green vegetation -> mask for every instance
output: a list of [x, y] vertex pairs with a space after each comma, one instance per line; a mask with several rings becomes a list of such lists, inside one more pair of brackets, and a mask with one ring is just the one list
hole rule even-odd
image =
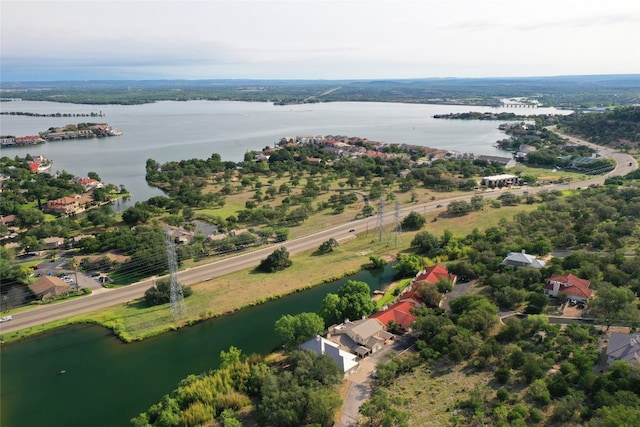
[[599, 113], [583, 113], [573, 114], [563, 118], [559, 123], [558, 128], [562, 132], [583, 137], [597, 144], [615, 147], [624, 150], [637, 148], [640, 141], [640, 107], [636, 106], [631, 106], [627, 107], [619, 107], [612, 110]]
[[214, 420], [224, 426], [241, 426], [243, 421], [264, 426], [296, 427], [302, 425], [332, 426], [334, 411], [342, 404], [334, 386], [342, 379], [342, 373], [336, 363], [327, 356], [319, 357], [310, 352], [296, 350], [291, 352], [278, 364], [269, 364], [259, 356], [244, 357], [239, 349], [232, 347], [226, 352], [221, 352], [219, 369], [207, 373], [190, 376], [180, 382], [179, 387], [147, 410], [131, 420], [132, 426], [194, 426], [207, 425]]
[[301, 313], [295, 316], [289, 315], [283, 315], [275, 324], [275, 329], [285, 348], [291, 349], [303, 343], [308, 338], [323, 334], [325, 330], [325, 324], [323, 319], [317, 313]]
[[[608, 76], [579, 76], [512, 78], [450, 78], [371, 81], [343, 80], [317, 81], [223, 80], [102, 81], [74, 82], [19, 83], [19, 95], [22, 99], [89, 104], [138, 104], [166, 100], [227, 100], [272, 102], [280, 104], [345, 101], [370, 102], [392, 102], [499, 106], [502, 98], [527, 98], [539, 101], [543, 105], [574, 108], [637, 104], [640, 95], [637, 75]], [[12, 87], [8, 85], [4, 92], [11, 94]]]
[[[150, 306], [154, 306], [169, 303], [171, 298], [171, 284], [169, 279], [161, 279], [156, 281], [155, 285], [150, 288], [145, 292], [144, 297], [145, 302]], [[187, 297], [191, 296], [193, 292], [191, 288], [180, 285], [183, 297]]]
[[339, 289], [337, 294], [330, 293], [326, 295], [322, 302], [320, 310], [320, 315], [326, 326], [341, 323], [347, 319], [356, 320], [368, 316], [374, 312], [376, 304], [371, 300], [371, 291], [369, 285], [365, 282], [349, 280]]
[[271, 273], [283, 270], [291, 266], [292, 262], [289, 257], [289, 253], [285, 247], [280, 248], [275, 250], [266, 258], [261, 261], [257, 269], [261, 271]]

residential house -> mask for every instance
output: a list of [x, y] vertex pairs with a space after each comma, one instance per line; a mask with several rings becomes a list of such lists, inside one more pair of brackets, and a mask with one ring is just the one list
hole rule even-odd
[[356, 355], [340, 349], [339, 345], [320, 336], [313, 337], [298, 347], [301, 349], [311, 351], [320, 356], [326, 354], [334, 360], [343, 371], [345, 377], [356, 370], [359, 365]]
[[616, 332], [611, 332], [608, 345], [606, 350], [607, 360], [607, 366], [617, 360], [622, 360], [634, 364], [640, 363], [640, 334], [627, 334]]
[[392, 325], [396, 325], [404, 332], [410, 331], [412, 325], [416, 318], [414, 314], [411, 313], [411, 309], [416, 306], [410, 301], [399, 301], [387, 307], [386, 307], [370, 316], [371, 319], [376, 319], [382, 323], [386, 328], [390, 328]]
[[61, 279], [54, 276], [43, 276], [28, 286], [29, 288], [38, 299], [46, 299], [68, 294], [71, 290], [71, 286]]
[[444, 266], [437, 264], [429, 267], [417, 274], [413, 281], [413, 283], [427, 282], [432, 284], [436, 284], [443, 278], [451, 281], [454, 286], [458, 277], [448, 272], [448, 270]]
[[544, 267], [546, 263], [542, 260], [537, 259], [536, 257], [528, 254], [527, 255], [524, 249], [520, 252], [513, 252], [508, 254], [505, 258], [501, 264], [511, 266], [515, 268], [524, 267], [531, 267], [540, 269]]
[[332, 341], [343, 346], [359, 356], [362, 357], [375, 353], [382, 348], [387, 340], [393, 338], [393, 334], [386, 332], [383, 324], [377, 319], [370, 318], [354, 321], [347, 320], [342, 324], [331, 326], [328, 333], [327, 338]]
[[592, 295], [592, 290], [588, 289], [591, 282], [588, 280], [580, 278], [571, 274], [562, 275], [558, 274], [553, 274], [546, 283], [543, 290], [546, 295], [557, 297], [564, 295], [566, 295], [568, 299], [571, 299], [577, 302], [586, 302]]
[[42, 240], [47, 249], [57, 249], [63, 246], [64, 244], [64, 238], [55, 236], [44, 238]]
[[73, 195], [75, 196], [63, 197], [52, 200], [47, 201], [46, 210], [62, 215], [66, 215], [68, 216], [73, 214], [80, 210], [81, 206], [80, 203], [81, 199], [81, 195]]
[[12, 214], [4, 216], [0, 215], [0, 224], [7, 226], [16, 225], [17, 221], [17, 216], [13, 214]]

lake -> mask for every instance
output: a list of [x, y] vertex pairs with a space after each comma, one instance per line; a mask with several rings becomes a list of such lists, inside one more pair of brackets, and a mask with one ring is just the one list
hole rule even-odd
[[[19, 136], [34, 135], [51, 127], [83, 122], [106, 122], [125, 133], [118, 137], [83, 140], [58, 141], [30, 147], [0, 149], [1, 156], [43, 155], [53, 161], [53, 171], [65, 170], [77, 176], [86, 176], [89, 171], [97, 172], [104, 182], [125, 186], [133, 195], [128, 204], [162, 194], [160, 190], [148, 186], [145, 180], [145, 161], [151, 158], [161, 163], [192, 158], [208, 158], [214, 153], [220, 154], [223, 160], [241, 161], [246, 152], [272, 146], [283, 137], [303, 135], [337, 135], [357, 137], [388, 143], [404, 143], [478, 154], [508, 156], [512, 155], [493, 146], [506, 135], [497, 129], [500, 122], [433, 119], [434, 114], [458, 113], [467, 111], [533, 113], [526, 109], [417, 104], [343, 102], [279, 106], [268, 103], [210, 101], [166, 102], [131, 106], [113, 105], [83, 105], [29, 101], [0, 102], [2, 112], [58, 113], [69, 114], [102, 112], [105, 117], [35, 117], [0, 115], [0, 134]], [[569, 114], [570, 111], [542, 108], [534, 111], [540, 114]]]
[[382, 289], [392, 281], [393, 271], [388, 265], [384, 270], [373, 272], [363, 271], [342, 280], [319, 286], [225, 316], [139, 342], [124, 344], [102, 327], [87, 325], [78, 325], [56, 329], [46, 334], [14, 343], [2, 345], [0, 363], [0, 395], [2, 403], [0, 423], [3, 427], [64, 426], [81, 426], [108, 427], [129, 425], [129, 421], [177, 387], [179, 381], [188, 375], [206, 372], [218, 365], [220, 351], [236, 345], [245, 354], [257, 353], [266, 354], [278, 346], [273, 323], [283, 315], [318, 311], [325, 294], [336, 291], [348, 279], [368, 282], [372, 290]]

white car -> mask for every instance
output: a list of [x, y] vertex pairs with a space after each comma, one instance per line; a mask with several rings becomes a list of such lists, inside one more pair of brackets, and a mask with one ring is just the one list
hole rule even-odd
[[5, 316], [1, 318], [0, 319], [0, 323], [4, 322], [8, 322], [8, 321], [12, 320], [12, 315], [7, 315], [9, 316]]

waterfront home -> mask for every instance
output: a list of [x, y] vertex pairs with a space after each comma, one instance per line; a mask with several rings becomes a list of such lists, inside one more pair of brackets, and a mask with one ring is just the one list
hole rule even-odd
[[393, 338], [393, 334], [386, 332], [384, 325], [377, 319], [370, 318], [354, 321], [347, 320], [341, 324], [331, 326], [327, 335], [327, 339], [341, 345], [361, 357], [365, 357], [378, 351], [383, 347], [386, 341]]
[[376, 319], [382, 323], [387, 328], [391, 328], [395, 327], [399, 328], [402, 332], [410, 332], [411, 326], [416, 319], [415, 315], [411, 313], [411, 309], [416, 306], [410, 301], [399, 301], [391, 305], [383, 307], [383, 309], [370, 316], [371, 319]]
[[445, 279], [450, 281], [454, 286], [457, 280], [457, 276], [452, 274], [442, 265], [437, 264], [419, 272], [414, 279], [412, 283], [417, 283], [426, 282], [432, 284], [437, 284], [441, 279]]
[[69, 216], [80, 212], [92, 202], [91, 196], [85, 195], [75, 195], [47, 201], [45, 208], [45, 210], [65, 216]]
[[343, 371], [345, 377], [356, 370], [358, 369], [359, 363], [356, 355], [340, 349], [339, 345], [320, 336], [313, 337], [298, 347], [301, 349], [311, 351], [320, 356], [325, 354], [331, 357]]

